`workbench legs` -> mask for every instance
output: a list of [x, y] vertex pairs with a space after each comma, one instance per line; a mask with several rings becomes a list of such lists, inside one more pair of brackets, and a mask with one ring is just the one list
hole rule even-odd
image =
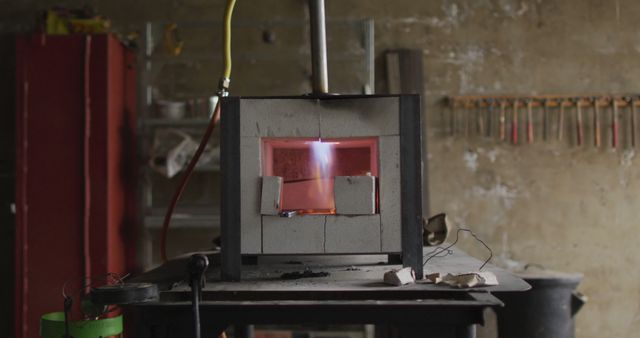
[[[131, 318], [135, 323], [135, 331], [132, 336], [138, 338], [177, 338], [194, 337], [192, 322], [192, 315], [188, 313], [184, 315], [173, 315], [170, 317], [151, 317], [131, 312]], [[218, 338], [220, 334], [226, 330], [231, 324], [203, 319], [200, 324], [202, 338]], [[251, 338], [249, 337], [239, 336], [242, 338]], [[235, 327], [240, 327], [240, 324]]]
[[461, 326], [452, 326], [430, 325], [425, 327], [424, 325], [403, 325], [395, 327], [382, 324], [384, 325], [376, 325], [375, 330], [375, 338], [438, 338], [442, 337], [453, 338], [472, 338], [476, 337], [476, 329], [475, 325]]
[[[378, 324], [375, 330], [375, 338], [472, 338], [476, 337], [476, 332], [475, 325], [460, 326], [444, 325], [398, 325]], [[134, 337], [141, 338], [177, 338], [192, 337], [192, 328], [189, 321], [181, 320], [172, 320], [168, 322], [155, 324], [148, 323], [144, 325], [137, 324]], [[202, 338], [218, 338], [222, 332], [228, 329], [231, 325], [218, 323], [214, 323], [205, 320], [201, 322]], [[254, 338], [253, 325], [241, 324], [233, 325], [235, 338]]]
[[[204, 302], [200, 308], [202, 338], [215, 338], [230, 325], [234, 325], [239, 334], [237, 338], [252, 338], [245, 328], [249, 325], [329, 324], [373, 324], [381, 327], [388, 327], [387, 333], [376, 327], [376, 338], [475, 338], [475, 325], [484, 323], [484, 310], [501, 303], [494, 303], [493, 296], [484, 293], [478, 294], [468, 294], [468, 300], [452, 299], [413, 301], [398, 300], [394, 301], [330, 301], [287, 300], [271, 301], [228, 301]], [[135, 338], [176, 338], [193, 337], [193, 315], [187, 302], [179, 303], [164, 302], [156, 304], [142, 304], [131, 308], [131, 318], [136, 328]]]

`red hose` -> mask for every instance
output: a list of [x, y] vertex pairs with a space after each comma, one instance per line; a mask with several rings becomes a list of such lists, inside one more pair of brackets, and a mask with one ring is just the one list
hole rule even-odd
[[196, 165], [200, 158], [220, 117], [220, 102], [219, 100], [214, 109], [214, 115], [211, 119], [209, 124], [194, 155], [190, 161], [185, 171], [182, 176], [181, 182], [176, 190], [168, 207], [165, 215], [161, 232], [160, 245], [160, 254], [163, 262], [167, 262], [166, 243], [167, 235], [172, 215], [177, 204], [181, 196], [184, 191]]

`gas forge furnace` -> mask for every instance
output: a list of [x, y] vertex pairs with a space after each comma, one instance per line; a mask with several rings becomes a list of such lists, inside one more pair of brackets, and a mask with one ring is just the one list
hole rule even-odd
[[412, 267], [418, 276], [422, 276], [422, 181], [420, 96], [416, 95], [364, 96], [317, 95], [296, 97], [228, 97], [222, 99], [222, 211], [222, 280], [241, 280], [242, 256], [281, 255], [381, 254], [402, 258], [402, 265]]

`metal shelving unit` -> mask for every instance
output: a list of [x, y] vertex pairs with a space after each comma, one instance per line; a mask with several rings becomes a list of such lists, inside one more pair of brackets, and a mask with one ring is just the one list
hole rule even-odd
[[[203, 208], [196, 208], [192, 207], [190, 208], [186, 208], [178, 209], [174, 214], [172, 220], [172, 228], [209, 228], [213, 224], [219, 224], [220, 218], [219, 214], [215, 214], [207, 213], [207, 210], [203, 210]], [[147, 227], [153, 229], [159, 229], [162, 225], [164, 217], [165, 209], [161, 208], [156, 208], [151, 210], [151, 213], [145, 217]]]
[[177, 119], [155, 118], [146, 118], [144, 121], [144, 126], [147, 127], [196, 127], [205, 128], [209, 124], [209, 120], [204, 118], [199, 118]]

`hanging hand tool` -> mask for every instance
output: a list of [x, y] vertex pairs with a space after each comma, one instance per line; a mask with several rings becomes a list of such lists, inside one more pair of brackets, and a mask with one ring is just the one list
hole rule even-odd
[[192, 293], [192, 301], [194, 337], [199, 338], [201, 337], [199, 304], [201, 299], [202, 289], [206, 281], [205, 272], [209, 264], [208, 257], [200, 253], [192, 255], [188, 264], [188, 269], [189, 281]]
[[581, 102], [581, 98], [575, 98], [576, 110], [576, 128], [577, 128], [576, 132], [577, 144], [578, 146], [582, 146], [583, 142], [583, 126], [582, 115]]
[[487, 137], [491, 137], [493, 132], [493, 106], [494, 100], [490, 98], [486, 100], [486, 102], [488, 107], [487, 112], [486, 136]]
[[482, 101], [483, 100], [479, 99], [475, 102], [476, 111], [477, 125], [477, 132], [479, 136], [483, 136], [484, 134], [484, 121], [483, 116]]
[[504, 141], [506, 136], [505, 128], [506, 112], [506, 108], [507, 102], [505, 101], [501, 101], [500, 104], [499, 128], [499, 137], [500, 141]]
[[631, 117], [630, 115], [631, 135], [631, 147], [635, 148], [636, 132], [636, 120], [635, 122], [636, 116], [636, 102], [634, 98], [633, 97], [629, 99], [630, 111]]
[[620, 118], [621, 118], [620, 125], [622, 129], [622, 133], [623, 133], [621, 141], [621, 148], [623, 149], [632, 147], [631, 132], [631, 120], [629, 115], [631, 115], [626, 112], [631, 112], [630, 101], [629, 97], [620, 97], [620, 103], [621, 107], [626, 108], [630, 108], [622, 112]]
[[533, 106], [533, 100], [531, 99], [527, 99], [527, 118], [526, 122], [527, 134], [527, 143], [529, 144], [533, 143], [534, 138], [533, 119], [533, 112], [532, 114]]
[[599, 106], [599, 102], [597, 97], [593, 97], [593, 110], [594, 116], [593, 114], [594, 136], [594, 147], [599, 148], [601, 144], [601, 130], [600, 121]]
[[618, 147], [618, 140], [619, 142], [618, 133], [618, 103], [616, 98], [614, 97], [612, 100], [613, 111], [612, 112], [612, 141], [611, 145], [614, 150]]
[[455, 100], [450, 98], [448, 101], [450, 110], [450, 126], [449, 124], [450, 132], [450, 136], [454, 136], [456, 133], [456, 102]]
[[558, 127], [558, 132], [557, 137], [558, 141], [562, 141], [563, 136], [564, 124], [564, 106], [565, 108], [564, 100], [560, 100], [559, 103]]
[[465, 138], [468, 138], [469, 136], [469, 131], [470, 127], [469, 125], [470, 123], [469, 118], [470, 120], [469, 113], [470, 109], [469, 108], [469, 103], [466, 101], [465, 100], [463, 105], [464, 107], [464, 120], [465, 125], [464, 128]]
[[518, 100], [514, 100], [513, 105], [513, 110], [511, 128], [511, 140], [514, 145], [518, 143]]
[[546, 141], [548, 140], [549, 132], [549, 117], [547, 104], [547, 100], [543, 99], [540, 103], [542, 107], [543, 111], [543, 140]]

